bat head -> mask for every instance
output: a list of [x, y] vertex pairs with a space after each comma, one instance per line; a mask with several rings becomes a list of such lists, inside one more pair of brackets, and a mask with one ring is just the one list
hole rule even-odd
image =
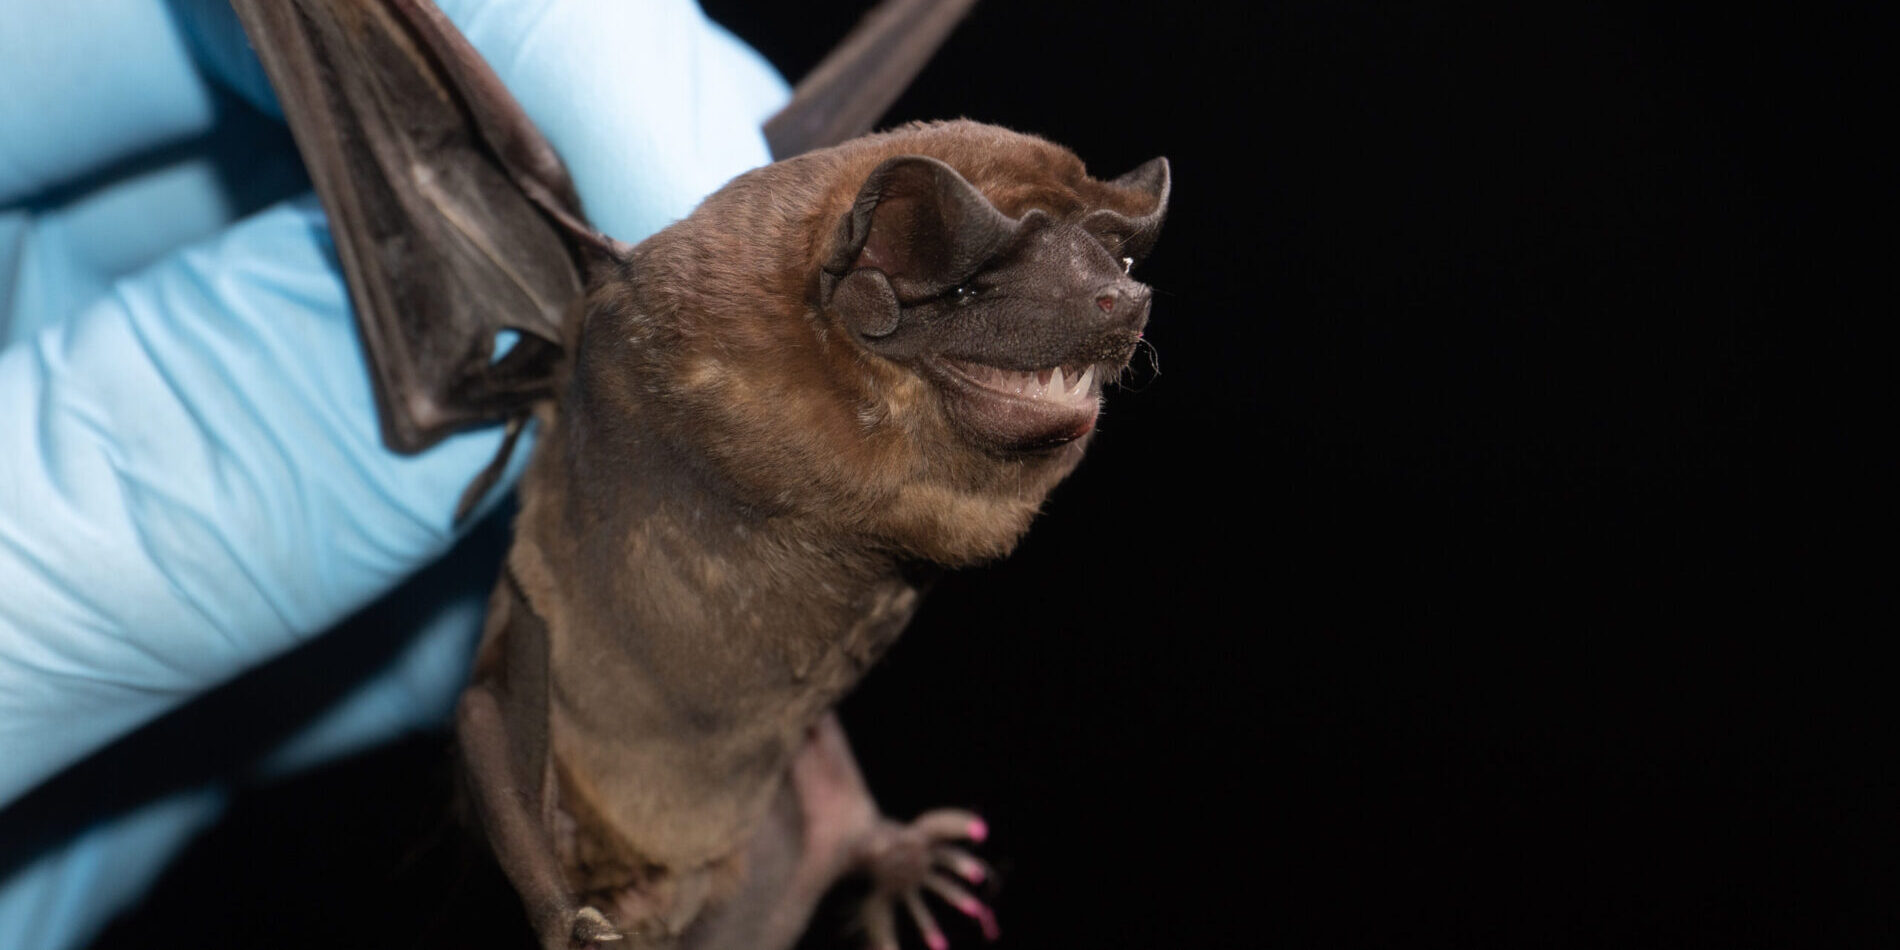
[[1112, 182], [1091, 179], [1073, 153], [1040, 139], [969, 121], [908, 126], [757, 170], [731, 183], [680, 224], [640, 245], [626, 263], [631, 296], [587, 331], [576, 360], [582, 387], [636, 393], [640, 407], [617, 410], [665, 432], [665, 438], [758, 511], [803, 513], [909, 555], [953, 565], [1000, 555], [1012, 548], [1048, 492], [1078, 461], [1098, 418], [1102, 384], [1124, 370], [1148, 320], [1151, 293], [1128, 272], [1152, 248], [1166, 211], [1170, 170], [1159, 158]]
[[831, 258], [820, 272], [821, 301], [856, 343], [874, 356], [903, 365], [933, 385], [946, 420], [979, 448], [1005, 454], [1039, 452], [1071, 443], [1093, 431], [1103, 383], [1125, 369], [1149, 316], [1150, 290], [1129, 276], [1130, 268], [1151, 248], [1165, 210], [1169, 167], [1159, 158], [1110, 185], [1149, 199], [1153, 206], [1135, 217], [1113, 207], [1028, 206], [1015, 215], [1005, 211], [946, 162], [921, 154], [886, 159], [869, 175], [839, 226]]

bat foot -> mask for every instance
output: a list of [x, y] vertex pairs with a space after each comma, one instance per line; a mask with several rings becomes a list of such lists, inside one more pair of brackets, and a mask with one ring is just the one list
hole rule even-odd
[[965, 886], [984, 884], [993, 874], [983, 862], [959, 846], [959, 842], [981, 843], [988, 835], [987, 825], [979, 816], [965, 811], [946, 809], [925, 813], [907, 826], [884, 820], [869, 836], [860, 858], [873, 883], [860, 915], [869, 950], [899, 950], [897, 908], [902, 907], [930, 950], [946, 950], [948, 942], [923, 898], [926, 891], [976, 922], [987, 940], [995, 940], [999, 934], [994, 912]]

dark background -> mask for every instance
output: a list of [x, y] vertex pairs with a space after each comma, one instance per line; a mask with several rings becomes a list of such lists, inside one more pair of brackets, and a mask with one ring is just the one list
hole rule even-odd
[[[1872, 26], [1831, 13], [1562, 2], [1493, 6], [1322, 3], [992, 2], [981, 6], [891, 118], [970, 116], [1063, 141], [1105, 176], [1166, 153], [1176, 176], [1170, 222], [1141, 276], [1158, 289], [1149, 335], [1160, 357], [1112, 397], [1091, 456], [1011, 560], [943, 581], [912, 630], [843, 710], [872, 786], [892, 813], [963, 804], [989, 816], [1005, 947], [1893, 946], [1900, 936], [1900, 772], [1882, 613], [1893, 562], [1848, 548], [1889, 511], [1866, 487], [1864, 445], [1891, 439], [1854, 418], [1887, 384], [1860, 369], [1855, 273], [1892, 257], [1861, 241], [1874, 180], [1860, 135], [1887, 123], [1853, 97], [1873, 79]], [[104, 945], [483, 946], [520, 927], [508, 892], [443, 837], [444, 739], [420, 739], [251, 796]], [[707, 2], [708, 9], [796, 77], [852, 22], [861, 6]], [[806, 947], [850, 946], [828, 915]], [[957, 944], [978, 945], [973, 927], [950, 923]]]

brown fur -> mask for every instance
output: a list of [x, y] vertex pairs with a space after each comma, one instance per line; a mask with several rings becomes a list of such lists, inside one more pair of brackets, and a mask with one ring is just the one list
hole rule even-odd
[[898, 635], [920, 600], [913, 564], [964, 565], [1011, 551], [1050, 489], [1077, 464], [1087, 437], [1045, 451], [1001, 453], [975, 445], [947, 420], [941, 391], [920, 375], [865, 350], [818, 300], [819, 269], [835, 255], [840, 222], [873, 169], [896, 155], [926, 155], [952, 166], [1011, 217], [1037, 208], [1063, 220], [1102, 207], [1134, 214], [1152, 211], [1156, 199], [1087, 178], [1077, 157], [1043, 140], [969, 122], [911, 126], [749, 172], [599, 276], [570, 350], [575, 355], [557, 403], [541, 407], [538, 453], [521, 487], [522, 510], [508, 570], [549, 631], [550, 737], [561, 811], [573, 828], [555, 842], [576, 893], [616, 917], [667, 918], [667, 935], [739, 885], [743, 855], [809, 730]]

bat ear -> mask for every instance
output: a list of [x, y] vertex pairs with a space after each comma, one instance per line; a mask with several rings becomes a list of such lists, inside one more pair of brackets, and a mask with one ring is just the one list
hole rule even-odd
[[833, 255], [826, 269], [841, 276], [858, 269], [873, 269], [885, 275], [898, 301], [913, 302], [950, 290], [1012, 241], [1019, 223], [1003, 213], [956, 171], [939, 160], [921, 156], [900, 156], [885, 161], [868, 176], [853, 205], [840, 224]]
[[1171, 187], [1171, 172], [1167, 158], [1158, 157], [1105, 184], [1109, 194], [1104, 202], [1108, 207], [1090, 214], [1084, 221], [1085, 228], [1106, 238], [1117, 255], [1139, 262], [1151, 251], [1165, 218]]

